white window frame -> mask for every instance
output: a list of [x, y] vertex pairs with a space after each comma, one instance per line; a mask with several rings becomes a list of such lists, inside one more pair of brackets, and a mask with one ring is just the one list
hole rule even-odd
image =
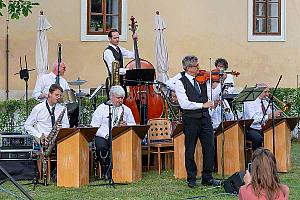
[[253, 32], [253, 1], [255, 0], [248, 0], [248, 41], [286, 41], [286, 0], [281, 0], [281, 29], [280, 31], [281, 35], [254, 35]]
[[[107, 35], [88, 35], [87, 32], [87, 0], [81, 0], [81, 41], [108, 41], [108, 39]], [[128, 10], [127, 12], [127, 7], [128, 3], [126, 2], [129, 0], [122, 0], [122, 20], [121, 29], [120, 41], [127, 41], [128, 27], [127, 16]]]

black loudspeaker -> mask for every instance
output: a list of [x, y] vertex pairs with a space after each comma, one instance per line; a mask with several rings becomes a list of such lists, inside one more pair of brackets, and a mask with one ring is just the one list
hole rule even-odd
[[[0, 165], [16, 180], [31, 180], [36, 177], [38, 177], [38, 172], [36, 168], [37, 167], [36, 162], [38, 161], [34, 160], [0, 160]], [[0, 180], [2, 180], [6, 178], [6, 176], [2, 173], [0, 173]]]
[[235, 173], [226, 180], [224, 182], [224, 188], [226, 193], [238, 194], [241, 186], [244, 185], [243, 176], [244, 178], [245, 173], [244, 171], [240, 171]]

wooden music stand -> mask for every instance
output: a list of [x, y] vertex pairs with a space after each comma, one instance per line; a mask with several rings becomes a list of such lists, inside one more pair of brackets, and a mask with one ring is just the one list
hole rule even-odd
[[[224, 122], [224, 175], [230, 175], [238, 171], [245, 170], [245, 163], [244, 142], [244, 135], [245, 137], [244, 128], [245, 124], [245, 131], [249, 128], [253, 121], [253, 120], [225, 121]], [[222, 174], [222, 128], [220, 124], [215, 133], [217, 137], [217, 149], [218, 169], [218, 174]]]
[[74, 187], [78, 188], [89, 183], [89, 148], [88, 144], [94, 137], [98, 129], [99, 128], [61, 128], [56, 139], [57, 145], [57, 186], [64, 187]]
[[[181, 123], [176, 125], [176, 127], [171, 136], [172, 137], [174, 138], [174, 172], [175, 178], [181, 179], [182, 178], [186, 178], [187, 176], [185, 165], [185, 145], [184, 140], [185, 142], [185, 136], [183, 132], [183, 123], [182, 125]], [[201, 176], [201, 173], [203, 169], [203, 162], [202, 147], [200, 141], [199, 139], [196, 144], [194, 156], [197, 167], [197, 176]]]
[[[277, 167], [279, 172], [286, 172], [290, 171], [291, 167], [291, 132], [295, 127], [299, 120], [299, 118], [297, 117], [291, 117], [293, 118], [289, 118], [275, 119], [275, 137], [273, 141], [272, 120], [268, 120], [262, 130], [262, 131], [264, 135], [264, 148], [268, 149], [272, 152], [274, 153], [277, 163]], [[273, 148], [275, 148], [275, 152], [273, 152]], [[275, 144], [272, 144], [274, 140]]]
[[141, 146], [141, 142], [144, 137], [147, 133], [150, 126], [148, 125], [136, 125], [134, 126], [124, 126], [114, 127], [112, 130], [112, 139], [113, 137], [112, 146], [112, 161], [113, 159], [112, 176], [114, 183], [131, 183], [135, 181], [141, 180], [142, 176], [142, 161]]

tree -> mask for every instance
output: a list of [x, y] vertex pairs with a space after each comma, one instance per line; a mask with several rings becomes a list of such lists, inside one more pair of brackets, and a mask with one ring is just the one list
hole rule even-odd
[[32, 6], [35, 5], [39, 5], [39, 3], [35, 3], [30, 1], [31, 0], [9, 0], [9, 2], [8, 3], [4, 3], [3, 0], [0, 0], [0, 16], [3, 16], [2, 11], [7, 5], [8, 7], [8, 12], [11, 19], [19, 19], [22, 15], [26, 17], [30, 14], [28, 13], [32, 13]]

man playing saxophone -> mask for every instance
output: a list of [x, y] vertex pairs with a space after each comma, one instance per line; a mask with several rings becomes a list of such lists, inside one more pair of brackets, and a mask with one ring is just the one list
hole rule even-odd
[[[48, 136], [58, 133], [58, 132], [61, 127], [65, 128], [69, 128], [69, 122], [67, 114], [66, 109], [63, 105], [59, 104], [58, 101], [61, 97], [63, 90], [61, 86], [57, 84], [52, 84], [49, 89], [48, 98], [34, 107], [31, 112], [24, 125], [24, 127], [27, 133], [35, 137], [36, 140], [43, 148], [42, 164], [42, 172], [45, 186], [47, 183], [47, 172], [46, 168], [47, 168], [45, 156], [46, 151], [49, 151], [46, 153], [50, 154], [52, 150], [44, 148], [49, 146], [49, 143], [53, 146], [55, 141], [48, 141]], [[54, 172], [55, 171], [55, 167], [52, 168]]]
[[123, 101], [125, 96], [125, 91], [120, 85], [116, 85], [111, 87], [109, 95], [110, 100], [109, 101], [98, 106], [93, 114], [91, 124], [92, 127], [99, 127], [99, 128], [96, 134], [95, 140], [97, 157], [100, 162], [102, 174], [107, 178], [110, 179], [112, 175], [108, 172], [110, 159], [109, 156], [109, 140], [108, 142], [109, 134], [109, 112], [111, 111], [112, 116], [111, 117], [111, 127], [118, 126], [131, 125], [135, 125], [135, 121], [132, 113], [129, 107], [123, 105]]
[[[40, 140], [43, 134], [47, 139], [47, 137], [51, 131], [56, 120], [59, 116], [65, 107], [62, 105], [58, 103], [58, 101], [61, 97], [63, 90], [60, 86], [56, 84], [52, 84], [49, 89], [48, 97], [46, 101], [40, 103], [33, 108], [31, 112], [24, 125], [24, 127], [27, 133], [33, 136], [40, 142]], [[65, 112], [63, 117], [61, 123], [60, 127], [67, 128], [69, 127], [69, 122], [67, 114], [67, 112]], [[49, 141], [45, 141], [46, 143]]]

